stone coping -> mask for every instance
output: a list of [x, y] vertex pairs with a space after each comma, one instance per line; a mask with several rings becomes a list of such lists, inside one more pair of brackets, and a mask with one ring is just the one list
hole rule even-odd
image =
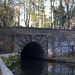
[[4, 57], [9, 58], [7, 57], [11, 56], [15, 54], [18, 54], [18, 52], [16, 53], [12, 53], [4, 54], [0, 54], [0, 57]]
[[75, 63], [75, 58], [70, 57], [72, 58], [68, 57], [68, 60], [66, 57], [65, 59], [61, 58], [49, 58], [46, 60], [51, 61], [59, 62], [68, 63]]

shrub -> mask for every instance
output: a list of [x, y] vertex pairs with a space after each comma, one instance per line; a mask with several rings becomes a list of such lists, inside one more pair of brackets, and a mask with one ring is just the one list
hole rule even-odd
[[15, 54], [7, 58], [3, 57], [2, 58], [7, 67], [12, 68], [14, 67], [12, 66], [16, 67], [14, 65], [18, 66], [16, 65], [20, 64], [20, 56]]

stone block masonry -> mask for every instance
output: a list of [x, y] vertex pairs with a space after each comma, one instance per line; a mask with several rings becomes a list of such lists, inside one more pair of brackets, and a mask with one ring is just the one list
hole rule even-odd
[[39, 44], [39, 46], [40, 44], [44, 52], [44, 58], [50, 58], [59, 56], [64, 55], [66, 54], [64, 53], [68, 53], [72, 51], [75, 51], [75, 31], [73, 30], [67, 30], [51, 29], [43, 29], [29, 28], [19, 27], [16, 27], [12, 28], [0, 28], [0, 53], [1, 53], [5, 52], [3, 53], [17, 52], [21, 53], [23, 48], [29, 43], [31, 42], [35, 42]]

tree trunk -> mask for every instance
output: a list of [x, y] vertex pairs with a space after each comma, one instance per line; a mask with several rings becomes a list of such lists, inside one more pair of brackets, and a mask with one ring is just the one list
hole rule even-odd
[[68, 12], [69, 8], [67, 5], [67, 13], [66, 17], [67, 23], [66, 27], [68, 30], [69, 26], [69, 10]]
[[20, 26], [20, 8], [19, 6], [19, 10], [18, 19], [18, 26]]
[[26, 19], [25, 16], [25, 3], [24, 5], [24, 23]]
[[51, 6], [51, 27], [49, 28], [52, 28], [52, 0], [50, 0]]
[[45, 13], [44, 11], [44, 29], [46, 25], [46, 20]]

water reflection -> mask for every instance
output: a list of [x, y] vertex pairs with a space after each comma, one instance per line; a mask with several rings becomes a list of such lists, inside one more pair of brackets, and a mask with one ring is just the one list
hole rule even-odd
[[47, 62], [42, 61], [38, 60], [34, 61], [36, 60], [31, 60], [29, 61], [25, 61], [24, 64], [23, 62], [21, 67], [25, 75], [48, 75], [46, 74], [47, 72]]
[[21, 68], [18, 69], [14, 71], [14, 75], [75, 75], [75, 64], [63, 63], [59, 63], [51, 62], [36, 60], [31, 60], [33, 61], [29, 60], [31, 61], [24, 61], [26, 62], [22, 63]]
[[73, 69], [68, 66], [70, 64], [65, 64], [61, 63], [63, 64], [59, 63], [61, 64], [53, 63], [48, 63], [48, 75], [75, 75], [75, 69]]

